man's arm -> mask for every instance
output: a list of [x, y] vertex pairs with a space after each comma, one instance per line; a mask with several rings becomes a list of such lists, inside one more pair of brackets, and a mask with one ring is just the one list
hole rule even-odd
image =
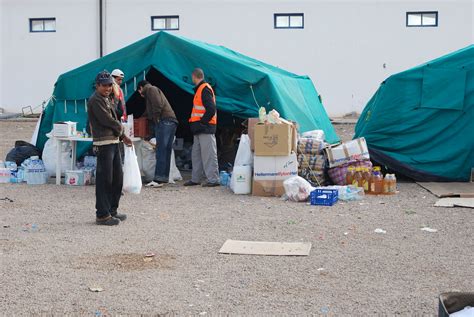
[[215, 114], [216, 112], [216, 106], [214, 102], [213, 95], [211, 91], [208, 87], [205, 87], [202, 92], [202, 98], [203, 104], [206, 110], [203, 116], [200, 121], [204, 124], [208, 124], [209, 122]]

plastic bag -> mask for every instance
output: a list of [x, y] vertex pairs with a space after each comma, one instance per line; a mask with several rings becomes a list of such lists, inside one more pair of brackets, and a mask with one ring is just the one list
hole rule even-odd
[[138, 164], [137, 158], [134, 147], [125, 146], [124, 149], [123, 182], [123, 191], [135, 194], [139, 194], [141, 190], [142, 184], [140, 172]]
[[302, 139], [303, 138], [307, 138], [319, 140], [322, 142], [325, 138], [325, 134], [323, 130], [311, 130], [313, 131], [308, 131], [301, 134]]
[[306, 180], [299, 176], [295, 176], [288, 179], [284, 181], [283, 185], [284, 185], [286, 195], [290, 201], [300, 202], [307, 201], [311, 193], [315, 188]]
[[[58, 141], [52, 137], [46, 141], [43, 151], [42, 158], [46, 171], [49, 176], [52, 176], [56, 174], [57, 155], [57, 151]], [[65, 173], [65, 171], [71, 169], [72, 153], [72, 148], [70, 142], [60, 142], [61, 146], [61, 173]], [[46, 135], [49, 137], [52, 135], [48, 134]]]
[[251, 150], [250, 137], [246, 134], [242, 134], [240, 140], [239, 146], [237, 152], [234, 163], [234, 166], [243, 166], [248, 165], [253, 166], [253, 154]]
[[346, 201], [351, 201], [362, 200], [365, 196], [363, 188], [352, 185], [344, 186], [333, 185], [335, 186], [318, 187], [316, 188], [329, 189], [334, 189], [338, 190], [338, 196], [339, 200]]

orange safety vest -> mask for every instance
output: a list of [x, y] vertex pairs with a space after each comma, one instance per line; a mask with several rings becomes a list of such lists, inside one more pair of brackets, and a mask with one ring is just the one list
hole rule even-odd
[[[211, 86], [207, 83], [202, 83], [198, 88], [194, 96], [193, 103], [193, 107], [189, 121], [190, 122], [196, 122], [200, 121], [206, 111], [202, 99], [202, 92], [205, 87], [207, 87], [210, 89], [213, 96], [214, 103], [216, 103], [216, 100], [214, 92]], [[218, 124], [217, 123], [217, 113], [210, 119], [209, 124], [214, 125]], [[216, 111], [217, 112], [217, 108]]]

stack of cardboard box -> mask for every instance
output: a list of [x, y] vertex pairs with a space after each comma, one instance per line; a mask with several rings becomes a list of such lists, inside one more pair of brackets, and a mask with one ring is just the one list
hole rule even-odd
[[298, 175], [298, 164], [295, 152], [297, 144], [297, 135], [295, 125], [285, 120], [280, 124], [258, 123], [258, 119], [250, 118], [248, 128], [251, 141], [252, 150], [254, 150], [254, 165], [252, 195], [257, 196], [282, 196], [285, 192], [283, 185], [284, 180]]

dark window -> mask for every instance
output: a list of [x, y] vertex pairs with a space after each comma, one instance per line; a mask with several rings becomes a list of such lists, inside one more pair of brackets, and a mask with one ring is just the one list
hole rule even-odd
[[151, 19], [151, 27], [152, 31], [171, 30], [179, 30], [179, 16], [175, 15], [177, 16], [152, 16]]
[[30, 32], [56, 32], [56, 19], [54, 18], [30, 18], [29, 20]]
[[277, 13], [279, 14], [274, 14], [274, 28], [277, 29], [303, 29], [304, 27], [304, 14], [302, 13]]
[[436, 11], [427, 11], [425, 12], [407, 12], [406, 15], [406, 26], [409, 27], [437, 27], [438, 25], [438, 12]]

